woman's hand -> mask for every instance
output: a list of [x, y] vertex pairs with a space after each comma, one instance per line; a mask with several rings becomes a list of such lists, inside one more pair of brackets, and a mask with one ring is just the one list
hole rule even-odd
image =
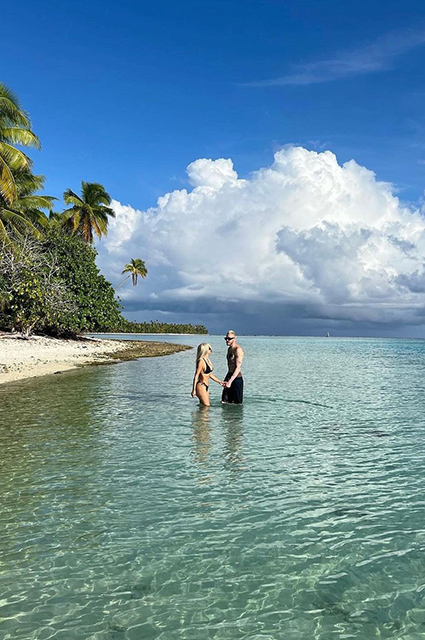
[[196, 396], [196, 392], [193, 390], [192, 389], [191, 396], [191, 397], [195, 398]]

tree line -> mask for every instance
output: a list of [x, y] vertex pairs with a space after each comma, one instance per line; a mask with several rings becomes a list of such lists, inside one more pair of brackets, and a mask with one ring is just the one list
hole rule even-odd
[[[54, 335], [74, 335], [81, 332], [101, 332], [208, 333], [204, 326], [168, 324], [155, 321], [148, 323], [131, 323], [122, 316], [120, 303], [113, 287], [100, 272], [95, 261], [97, 253], [93, 246], [94, 236], [100, 238], [107, 234], [109, 219], [115, 217], [110, 195], [101, 184], [82, 181], [80, 194], [68, 188], [62, 196], [66, 207], [62, 212], [54, 211], [55, 197], [40, 194], [46, 178], [34, 173], [32, 160], [20, 147], [41, 148], [40, 141], [32, 130], [29, 116], [23, 109], [16, 95], [0, 82], [0, 329], [20, 331], [27, 336], [34, 331]], [[125, 265], [122, 274], [126, 276], [117, 289], [128, 279], [136, 286], [139, 278], [144, 278], [149, 274], [143, 260], [135, 257]]]
[[142, 323], [125, 321], [122, 325], [121, 332], [141, 333], [156, 333], [197, 334], [207, 334], [208, 331], [204, 325], [181, 324], [160, 322], [157, 320], [154, 321], [146, 322], [140, 322]]

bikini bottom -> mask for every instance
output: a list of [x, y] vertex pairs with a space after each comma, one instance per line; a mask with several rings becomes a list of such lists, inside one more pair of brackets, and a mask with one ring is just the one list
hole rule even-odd
[[208, 393], [209, 387], [206, 383], [202, 382], [198, 382], [197, 384], [199, 385], [203, 385], [205, 388]]

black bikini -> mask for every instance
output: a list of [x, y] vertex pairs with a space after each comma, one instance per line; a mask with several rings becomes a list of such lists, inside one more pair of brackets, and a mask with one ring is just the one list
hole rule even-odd
[[[210, 367], [205, 358], [203, 358], [206, 366], [204, 371], [203, 373], [207, 375], [208, 374], [209, 374], [214, 370], [212, 369], [214, 368]], [[200, 381], [196, 384], [200, 384], [204, 386], [207, 392], [209, 389], [209, 385], [208, 385], [204, 382], [200, 382]]]
[[205, 374], [210, 374], [213, 370], [213, 368], [209, 366], [209, 365], [205, 359], [204, 357], [204, 361], [206, 365], [206, 367], [204, 373]]

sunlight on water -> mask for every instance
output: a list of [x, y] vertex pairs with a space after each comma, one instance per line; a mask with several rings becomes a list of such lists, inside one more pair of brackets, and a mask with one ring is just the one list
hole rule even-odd
[[[83, 370], [0, 388], [2, 411], [0, 428], [2, 512], [0, 629], [4, 640], [46, 640], [232, 639], [310, 640], [391, 638], [409, 640], [425, 637], [425, 507], [423, 478], [425, 458], [425, 341], [248, 337], [240, 340], [246, 351], [244, 367], [246, 401], [243, 406], [220, 406], [220, 387], [212, 383], [212, 408], [201, 410], [190, 396], [195, 354], [192, 350], [163, 358], [142, 360]], [[222, 338], [210, 336], [216, 375], [224, 376], [225, 347]], [[205, 338], [182, 336], [167, 339], [195, 345]]]

